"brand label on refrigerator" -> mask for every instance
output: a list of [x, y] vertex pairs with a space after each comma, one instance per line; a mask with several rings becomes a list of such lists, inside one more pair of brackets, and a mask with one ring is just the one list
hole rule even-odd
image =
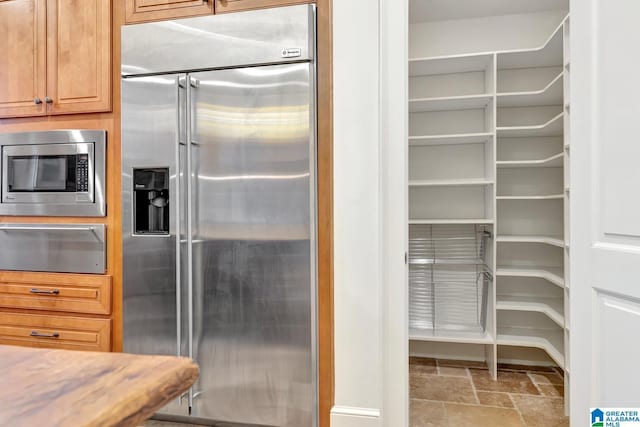
[[302, 54], [302, 49], [300, 48], [285, 48], [287, 49], [282, 49], [281, 54], [282, 57], [285, 58], [300, 57]]

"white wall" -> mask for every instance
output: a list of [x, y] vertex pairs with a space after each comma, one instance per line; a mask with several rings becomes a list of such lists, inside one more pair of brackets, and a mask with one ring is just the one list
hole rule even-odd
[[333, 2], [334, 74], [334, 288], [335, 405], [332, 411], [331, 427], [365, 427], [381, 425], [380, 411], [382, 406], [381, 305], [381, 262], [380, 181], [379, 82], [378, 7], [369, 0], [351, 0]]
[[400, 4], [386, 0], [348, 0], [333, 3], [334, 71], [334, 222], [335, 279], [334, 283], [335, 339], [335, 403], [331, 418], [332, 427], [365, 427], [378, 426], [401, 427], [408, 425], [408, 344], [406, 270], [404, 259], [407, 243], [406, 169], [407, 111], [407, 36], [408, 32], [407, 3]]
[[409, 58], [417, 58], [504, 50], [534, 48], [541, 46], [566, 15], [567, 11], [550, 11], [523, 15], [509, 15], [411, 24], [409, 28]]

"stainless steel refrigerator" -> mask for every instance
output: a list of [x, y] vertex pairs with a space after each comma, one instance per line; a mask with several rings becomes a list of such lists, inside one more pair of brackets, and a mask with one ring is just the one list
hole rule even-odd
[[189, 392], [160, 411], [165, 415], [228, 423], [294, 427], [317, 426], [316, 279], [315, 8], [312, 4], [126, 26], [122, 30], [122, 145], [124, 352], [191, 356], [200, 366], [200, 377]]

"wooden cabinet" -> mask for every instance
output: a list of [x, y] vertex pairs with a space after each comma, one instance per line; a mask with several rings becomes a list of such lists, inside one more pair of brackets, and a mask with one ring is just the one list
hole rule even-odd
[[0, 344], [16, 345], [97, 351], [111, 351], [111, 320], [108, 316], [111, 312], [112, 301], [111, 276], [87, 274], [74, 274], [0, 271]]
[[111, 107], [111, 0], [47, 0], [47, 96], [53, 100], [48, 106], [48, 114], [64, 114], [109, 111]]
[[271, 7], [293, 5], [311, 3], [315, 3], [315, 0], [215, 0], [215, 9], [216, 13], [234, 12], [237, 11]]
[[109, 351], [111, 346], [111, 319], [68, 317], [49, 315], [43, 315], [23, 314], [0, 312], [0, 344], [17, 345], [27, 346], [90, 351]]
[[107, 315], [111, 313], [111, 276], [74, 274], [30, 273], [22, 272], [0, 272], [0, 307], [82, 313]]
[[5, 58], [0, 65], [0, 117], [14, 117], [111, 111], [111, 0], [0, 0], [0, 27], [4, 30], [0, 42], [0, 48]]
[[45, 1], [40, 0], [9, 0], [0, 2], [0, 51], [3, 59], [0, 63], [0, 117], [37, 116], [45, 115], [46, 105], [44, 101], [46, 86], [46, 21]]
[[214, 11], [214, 0], [125, 0], [125, 23], [131, 23], [180, 18], [212, 14]]

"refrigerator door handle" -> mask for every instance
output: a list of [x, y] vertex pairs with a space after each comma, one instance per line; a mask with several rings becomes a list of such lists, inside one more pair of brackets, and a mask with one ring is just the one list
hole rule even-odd
[[175, 260], [176, 264], [175, 269], [176, 297], [176, 320], [177, 356], [182, 356], [182, 350], [181, 345], [182, 339], [181, 314], [181, 295], [182, 283], [181, 279], [182, 275], [181, 266], [181, 201], [180, 175], [181, 173], [180, 152], [180, 147], [183, 142], [181, 139], [181, 90], [185, 87], [184, 82], [184, 77], [178, 77], [176, 87], [176, 123], [175, 164], [176, 175], [175, 180], [175, 201], [173, 205], [175, 210], [175, 222], [176, 244], [175, 248], [176, 254]]
[[[192, 183], [193, 179], [192, 162], [192, 143], [187, 144], [186, 156], [187, 170], [185, 175], [187, 186], [186, 190], [187, 194], [187, 210], [186, 214], [187, 224], [187, 267], [188, 271], [187, 278], [188, 283], [187, 293], [188, 325], [188, 357], [194, 359], [193, 350], [193, 336], [194, 330], [193, 323], [193, 208], [192, 210], [193, 200]], [[192, 88], [197, 87], [197, 80], [188, 75], [186, 79], [190, 82], [186, 86], [186, 118], [185, 122], [186, 134], [186, 141], [192, 142]], [[193, 406], [193, 386], [189, 390], [188, 402], [190, 411]]]

